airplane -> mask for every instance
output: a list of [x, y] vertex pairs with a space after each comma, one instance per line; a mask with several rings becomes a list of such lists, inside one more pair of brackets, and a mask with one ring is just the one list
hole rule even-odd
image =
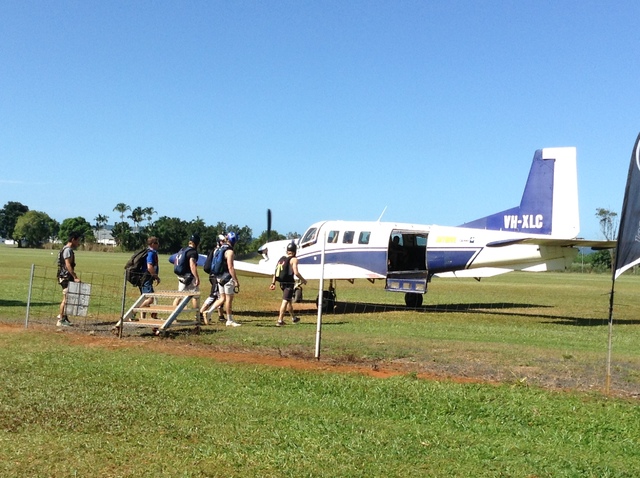
[[[579, 220], [576, 151], [574, 147], [542, 148], [535, 152], [520, 205], [455, 227], [375, 221], [324, 221], [313, 224], [296, 241], [300, 272], [306, 280], [323, 279], [329, 282], [328, 290], [323, 291], [323, 307], [335, 304], [335, 285], [338, 280], [366, 279], [373, 283], [378, 280], [384, 281], [386, 291], [403, 292], [407, 307], [420, 307], [432, 277], [470, 277], [480, 279], [514, 271], [540, 272], [568, 269], [582, 246], [597, 249], [615, 248], [617, 241], [594, 241], [579, 239]], [[237, 274], [258, 277], [271, 277], [290, 240], [267, 242], [259, 249], [263, 258], [257, 263], [235, 261]]]

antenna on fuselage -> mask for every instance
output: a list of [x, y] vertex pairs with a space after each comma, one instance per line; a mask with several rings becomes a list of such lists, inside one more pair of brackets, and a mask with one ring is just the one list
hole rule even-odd
[[386, 205], [382, 212], [378, 219], [377, 218], [377, 222], [380, 222], [381, 221], [382, 217], [386, 211], [387, 207]]

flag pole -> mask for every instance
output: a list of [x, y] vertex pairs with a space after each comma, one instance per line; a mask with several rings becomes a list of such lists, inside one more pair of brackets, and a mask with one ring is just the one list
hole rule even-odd
[[640, 134], [638, 134], [633, 149], [629, 167], [618, 232], [616, 250], [612, 270], [612, 286], [610, 298], [608, 327], [609, 325], [605, 393], [609, 393], [611, 378], [612, 325], [613, 325], [614, 290], [615, 280], [628, 269], [640, 263], [640, 225], [639, 221], [640, 215]]
[[612, 282], [610, 297], [609, 309], [608, 324], [608, 346], [606, 364], [605, 394], [608, 395], [610, 390], [611, 376], [611, 365], [612, 347], [613, 315], [614, 299], [615, 277]]

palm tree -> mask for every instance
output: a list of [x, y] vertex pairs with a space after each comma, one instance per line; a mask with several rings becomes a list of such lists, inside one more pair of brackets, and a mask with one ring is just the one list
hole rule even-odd
[[107, 223], [109, 218], [105, 215], [99, 214], [99, 215], [94, 218], [94, 219], [96, 223], [96, 230], [97, 240], [101, 239], [100, 236], [100, 232], [104, 227]]
[[130, 206], [124, 203], [118, 203], [114, 209], [112, 210], [119, 212], [121, 218], [121, 222], [124, 222], [125, 212], [131, 210]]
[[142, 213], [143, 215], [146, 219], [148, 223], [150, 226], [153, 218], [153, 215], [157, 213], [153, 207], [146, 207], [142, 209]]
[[135, 228], [135, 232], [138, 232], [140, 221], [141, 223], [144, 217], [144, 213], [142, 208], [138, 206], [132, 210], [130, 215], [127, 217], [130, 219], [134, 222]]

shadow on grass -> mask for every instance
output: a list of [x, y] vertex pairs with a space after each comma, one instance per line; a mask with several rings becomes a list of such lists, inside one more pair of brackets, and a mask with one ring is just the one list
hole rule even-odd
[[[331, 315], [379, 313], [397, 311], [409, 311], [437, 313], [469, 313], [474, 314], [485, 313], [489, 310], [492, 314], [499, 315], [540, 319], [545, 323], [559, 325], [587, 327], [600, 327], [608, 324], [607, 319], [602, 317], [585, 317], [563, 316], [547, 314], [534, 314], [510, 309], [550, 309], [554, 306], [525, 303], [508, 303], [504, 302], [488, 303], [457, 303], [428, 305], [417, 308], [400, 305], [384, 304], [335, 302], [334, 312], [328, 312]], [[614, 325], [635, 325], [640, 324], [640, 319], [614, 319]], [[315, 315], [316, 311], [302, 311], [298, 315]]]

